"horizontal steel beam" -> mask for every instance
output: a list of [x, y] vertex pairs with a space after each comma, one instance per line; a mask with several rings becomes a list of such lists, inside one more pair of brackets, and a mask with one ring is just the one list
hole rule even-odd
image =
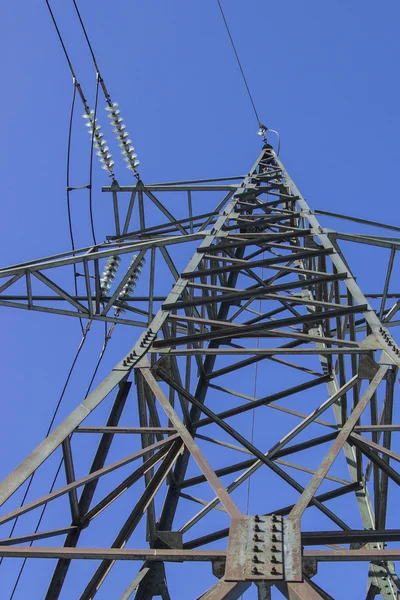
[[194, 562], [207, 562], [226, 558], [226, 551], [222, 550], [195, 550], [191, 551], [175, 549], [171, 550], [157, 549], [83, 548], [32, 547], [31, 546], [25, 547], [21, 546], [17, 547], [0, 546], [0, 557], [19, 558], [81, 559], [98, 560], [117, 560], [181, 562], [187, 561]]
[[[102, 548], [69, 548], [21, 546], [17, 547], [0, 546], [0, 557], [11, 558], [42, 558], [55, 559], [59, 558], [70, 559], [113, 560], [180, 562], [210, 562], [226, 559], [227, 552], [223, 550], [138, 549]], [[303, 557], [315, 559], [319, 562], [374, 561], [400, 561], [400, 549], [392, 549], [382, 550], [373, 548], [369, 549], [349, 550], [345, 549], [331, 550], [307, 550], [303, 551]]]

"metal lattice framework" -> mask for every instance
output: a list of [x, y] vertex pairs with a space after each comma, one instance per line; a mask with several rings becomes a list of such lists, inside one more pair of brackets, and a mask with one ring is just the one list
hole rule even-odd
[[[389, 288], [398, 241], [395, 237], [343, 234], [323, 228], [268, 143], [247, 176], [215, 180], [121, 187], [116, 183], [103, 190], [112, 195], [116, 230], [104, 244], [0, 270], [0, 305], [123, 324], [142, 329], [137, 340], [108, 376], [0, 485], [0, 503], [12, 507], [0, 517], [0, 526], [61, 497], [67, 498], [55, 529], [0, 539], [0, 556], [58, 560], [44, 598], [51, 600], [61, 597], [72, 561], [85, 558], [96, 561], [91, 574], [73, 597], [89, 600], [99, 594], [116, 561], [140, 561], [129, 588], [116, 581], [114, 598], [145, 600], [155, 597], [170, 598], [168, 568], [170, 562], [210, 562], [216, 583], [201, 595], [201, 599], [237, 598], [255, 582], [260, 600], [270, 598], [278, 588], [287, 599], [329, 599], [329, 585], [316, 577], [319, 561], [369, 561], [365, 598], [397, 599], [398, 579], [392, 562], [400, 559], [400, 549], [385, 544], [400, 541], [400, 530], [386, 529], [389, 481], [399, 485], [400, 475], [394, 465], [400, 458], [391, 448], [392, 432], [400, 431], [400, 425], [393, 424], [395, 379], [400, 361], [400, 350], [390, 333], [400, 300], [388, 308]], [[383, 291], [364, 296], [339, 245], [343, 240], [387, 248], [389, 260]], [[55, 451], [64, 457], [65, 485], [18, 508], [11, 506], [13, 494]], [[81, 460], [74, 444], [94, 436], [100, 440], [90, 458], [91, 466], [85, 476], [76, 479], [74, 466]], [[122, 262], [113, 292], [103, 293], [100, 276], [107, 258], [118, 256]], [[247, 516], [242, 490], [249, 478], [261, 473], [256, 515]], [[145, 294], [120, 295], [146, 257], [143, 275], [149, 287]], [[105, 547], [91, 547], [83, 542], [99, 521], [108, 525]], [[74, 264], [86, 288], [82, 296], [69, 291], [65, 273]], [[269, 369], [261, 395], [254, 394], [250, 366]], [[255, 442], [242, 427], [242, 419], [252, 414], [264, 431]], [[120, 527], [111, 516], [126, 492], [132, 501]], [[109, 461], [109, 451], [120, 434], [125, 434], [127, 453]], [[96, 422], [96, 409], [110, 395], [115, 395], [107, 421]], [[349, 480], [332, 475], [337, 462], [347, 463]], [[61, 541], [56, 547], [26, 544], [53, 537]], [[164, 197], [174, 197], [177, 217], [168, 210]], [[140, 227], [132, 232], [131, 220], [137, 207]], [[136, 410], [135, 417], [124, 418], [128, 401]], [[188, 200], [189, 216], [182, 217], [182, 197]], [[152, 205], [153, 223], [147, 224], [147, 205]], [[220, 196], [213, 210], [205, 198]]]

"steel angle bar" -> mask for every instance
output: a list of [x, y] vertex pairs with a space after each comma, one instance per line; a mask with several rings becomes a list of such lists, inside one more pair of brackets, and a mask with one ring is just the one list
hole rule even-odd
[[386, 301], [393, 269], [394, 261], [396, 253], [396, 248], [392, 247], [390, 255], [389, 260], [384, 286], [382, 298], [381, 305], [379, 313], [379, 319], [382, 320], [384, 314]]
[[[196, 437], [205, 441], [231, 449], [250, 455], [250, 451], [246, 449], [227, 442], [223, 442], [222, 440], [214, 439], [197, 433]], [[278, 459], [274, 459], [277, 464], [305, 472], [313, 474], [315, 473], [315, 470], [302, 466], [286, 461]], [[349, 483], [348, 481], [341, 479], [332, 476], [326, 475], [326, 479], [345, 485]]]
[[252, 337], [248, 334], [255, 333], [261, 333], [281, 327], [287, 327], [307, 322], [322, 321], [326, 319], [336, 318], [338, 316], [357, 313], [366, 310], [366, 305], [358, 307], [351, 307], [321, 312], [316, 312], [309, 314], [277, 320], [238, 327], [231, 325], [228, 327], [196, 334], [171, 338], [154, 342], [153, 347], [156, 349], [186, 344], [204, 340], [246, 337]]
[[[124, 379], [119, 385], [118, 390], [107, 420], [105, 425], [112, 427], [118, 425], [120, 419], [126, 403], [132, 384]], [[55, 600], [58, 598], [70, 566], [70, 560], [66, 559], [60, 559], [55, 567], [46, 595], [45, 600]], [[103, 433], [101, 437], [92, 461], [89, 473], [92, 473], [103, 468], [110, 450], [114, 437], [114, 433]], [[98, 485], [99, 479], [97, 478], [85, 484], [82, 491], [79, 502], [79, 506], [81, 514], [85, 514], [89, 509]], [[73, 547], [77, 545], [79, 541], [82, 529], [78, 528], [68, 534], [64, 543], [64, 547]]]
[[[305, 441], [280, 450], [274, 455], [274, 460], [289, 455], [326, 443], [335, 439], [337, 435], [337, 431], [332, 433]], [[255, 458], [225, 467], [220, 468], [215, 471], [218, 476], [228, 475], [254, 466], [259, 467], [262, 463]], [[205, 481], [204, 476], [196, 476], [176, 484], [177, 489], [181, 489], [196, 485]], [[243, 476], [247, 478], [248, 474], [244, 472]], [[252, 454], [249, 450], [244, 449], [242, 450]], [[232, 485], [237, 484], [234, 481]]]
[[[231, 198], [234, 193], [235, 190], [231, 189], [225, 196], [215, 209], [214, 213], [220, 213], [220, 212], [226, 204]], [[202, 225], [199, 230], [200, 231], [204, 231], [213, 221], [213, 216], [210, 215]]]
[[[154, 192], [185, 192], [189, 191], [193, 192], [226, 191], [230, 191], [235, 192], [238, 188], [240, 184], [212, 185], [196, 185], [196, 181], [190, 182], [186, 185], [180, 182], [172, 183], [150, 184], [146, 184], [146, 190]], [[132, 192], [138, 190], [140, 186], [118, 186], [117, 192]], [[110, 192], [112, 191], [111, 187], [105, 186], [101, 188], [103, 192]]]
[[[192, 184], [208, 183], [213, 182], [227, 181], [242, 180], [246, 175], [236, 175], [229, 177], [222, 177], [202, 179], [190, 180], [170, 182], [166, 182], [154, 184], [150, 184], [150, 188], [155, 185], [160, 186], [164, 186], [162, 187], [173, 185], [178, 186]], [[204, 188], [199, 187], [200, 192]]]
[[87, 309], [85, 306], [78, 302], [63, 289], [48, 278], [38, 271], [31, 271], [31, 274], [66, 301], [77, 309], [81, 313], [87, 313]]
[[[66, 437], [62, 444], [62, 449], [65, 472], [67, 484], [73, 483], [76, 479], [75, 478], [75, 473], [72, 454], [72, 451], [69, 437]], [[80, 514], [77, 493], [75, 488], [74, 488], [68, 492], [70, 505], [72, 521], [73, 524], [79, 523], [80, 518]]]
[[[229, 528], [225, 528], [198, 538], [187, 541], [182, 545], [186, 549], [190, 549], [205, 545], [212, 542], [225, 538], [229, 535]], [[323, 494], [316, 496], [315, 499], [322, 503], [342, 496], [350, 493], [359, 491], [362, 487], [362, 484], [355, 482]], [[274, 514], [282, 516], [288, 515], [294, 506], [293, 504], [291, 505], [277, 508], [266, 515], [272, 515]]]
[[346, 347], [358, 348], [360, 347], [359, 343], [351, 340], [339, 339], [334, 337], [330, 337], [320, 336], [308, 334], [299, 333], [292, 330], [288, 332], [273, 329], [268, 331], [271, 338], [275, 337], [286, 338], [290, 338], [302, 340], [305, 344], [310, 343], [323, 343], [327, 345], [336, 345]]
[[[157, 453], [146, 458], [146, 454], [142, 457], [145, 459], [143, 463], [139, 468], [126, 478], [116, 487], [84, 515], [82, 517], [82, 522], [85, 524], [90, 521], [114, 501], [124, 493], [136, 482], [144, 475], [146, 475], [161, 460], [165, 457], [169, 450], [169, 444], [160, 449]], [[150, 485], [151, 477], [146, 484], [146, 485]]]
[[126, 590], [121, 597], [120, 600], [130, 600], [128, 599], [132, 597], [133, 592], [136, 590], [140, 583], [148, 573], [151, 569], [147, 567], [143, 567], [138, 573], [134, 579], [130, 584]]
[[[207, 504], [207, 501], [202, 499], [198, 497], [193, 496], [189, 494], [181, 492], [179, 497], [189, 500], [198, 504], [205, 505]], [[217, 506], [213, 508], [218, 511], [223, 512], [226, 514], [226, 510], [221, 506]]]
[[[390, 458], [400, 463], [400, 455], [392, 451], [388, 448], [372, 441], [354, 432], [350, 434], [350, 440], [352, 440], [356, 443], [357, 441], [370, 447], [374, 450], [385, 455]], [[390, 430], [389, 431], [390, 434]]]
[[351, 242], [373, 246], [386, 248], [391, 249], [394, 245], [400, 250], [400, 241], [395, 238], [385, 238], [375, 237], [357, 234], [349, 234], [342, 232], [335, 231], [329, 233], [336, 239], [338, 239]]
[[171, 303], [167, 302], [162, 306], [163, 310], [179, 309], [188, 306], [196, 306], [213, 302], [221, 302], [234, 301], [253, 297], [262, 297], [264, 293], [271, 293], [288, 290], [295, 288], [306, 288], [310, 286], [340, 280], [345, 280], [347, 277], [347, 273], [338, 273], [330, 275], [301, 280], [297, 280], [267, 287], [258, 287], [247, 290], [217, 295], [207, 298], [198, 297], [192, 300], [182, 301]]
[[311, 480], [302, 494], [288, 518], [294, 521], [300, 519], [333, 463], [346, 442], [353, 428], [358, 421], [362, 413], [370, 401], [377, 388], [385, 376], [389, 367], [385, 365], [380, 367], [377, 373], [353, 410], [348, 420], [344, 423], [327, 455], [322, 462], [316, 473]]
[[149, 368], [141, 368], [140, 370], [145, 380], [161, 405], [168, 417], [170, 421], [174, 426], [191, 455], [217, 495], [219, 500], [232, 518], [241, 516], [241, 513], [208, 463], [190, 434], [163, 393], [160, 387], [150, 372]]
[[229, 241], [214, 245], [204, 246], [198, 251], [205, 253], [220, 253], [221, 251], [232, 250], [253, 245], [259, 245], [264, 246], [265, 241], [268, 243], [282, 241], [288, 241], [288, 239], [299, 238], [305, 237], [311, 235], [311, 229], [306, 229], [308, 230], [298, 231], [294, 230], [286, 233], [266, 233], [262, 234], [258, 233], [253, 237], [247, 234], [244, 240], [235, 235], [236, 239], [232, 239], [232, 236], [226, 236], [225, 239]]
[[[291, 193], [299, 199], [297, 201], [302, 211], [304, 216], [308, 221], [312, 229], [313, 234], [317, 237], [324, 248], [335, 248], [328, 235], [324, 232], [315, 216], [310, 209], [307, 203], [301, 194], [281, 162], [279, 158], [275, 155], [276, 162], [280, 167], [285, 178], [287, 186]], [[397, 366], [400, 366], [400, 358], [391, 347], [388, 348], [384, 338], [385, 330], [376, 314], [368, 305], [368, 309], [364, 314], [365, 318], [373, 333], [381, 343], [383, 347]], [[348, 276], [344, 283], [353, 297], [356, 304], [361, 305], [368, 304], [366, 299], [364, 295], [352, 275], [348, 272]], [[340, 255], [336, 252], [331, 254], [330, 259], [339, 273], [347, 271], [347, 267]]]
[[177, 229], [184, 235], [188, 234], [188, 231], [184, 228], [182, 226], [175, 218], [166, 208], [154, 195], [145, 185], [143, 189], [144, 194], [148, 197], [159, 210], [168, 218], [170, 222], [174, 224]]
[[0, 546], [0, 556], [11, 558], [44, 558], [75, 559], [116, 561], [116, 560], [182, 562], [186, 561], [193, 562], [209, 562], [226, 558], [226, 551], [222, 550], [216, 550], [208, 551], [196, 550], [188, 551], [176, 549], [171, 550], [157, 549], [100, 548], [65, 548], [32, 546], [24, 547], [25, 546], [12, 547]]
[[380, 425], [370, 425], [356, 426], [354, 429], [355, 432], [361, 432], [378, 431], [382, 431], [399, 432], [400, 430], [400, 425], [394, 424], [384, 424]]
[[[3, 524], [50, 501], [55, 499], [95, 480], [102, 476], [107, 474], [138, 459], [150, 451], [166, 444], [170, 445], [179, 437], [176, 433], [168, 438], [166, 438], [130, 455], [96, 471], [92, 471], [87, 475], [68, 484], [50, 493], [20, 507], [0, 517], [0, 524]], [[135, 473], [137, 473], [138, 478], [145, 472], [148, 467], [144, 462]]]
[[282, 438], [276, 445], [271, 448], [270, 453], [276, 453], [290, 441], [305, 429], [310, 424], [314, 422], [316, 418], [322, 414], [333, 404], [339, 400], [351, 389], [358, 383], [358, 376], [355, 376], [345, 384], [334, 394], [321, 405], [311, 413]]
[[169, 427], [135, 427], [113, 426], [89, 426], [85, 427], [83, 426], [77, 428], [73, 433], [92, 433], [133, 434], [152, 433], [171, 434], [176, 433], [176, 429]]
[[343, 531], [318, 531], [302, 532], [302, 544], [307, 545], [350, 544], [358, 543], [365, 544], [374, 542], [393, 542], [400, 541], [400, 530], [363, 530]]
[[323, 216], [327, 216], [345, 220], [351, 221], [362, 224], [369, 225], [376, 227], [383, 228], [395, 231], [400, 232], [400, 228], [392, 225], [382, 223], [356, 217], [337, 213], [320, 210], [313, 210], [314, 214]]
[[[286, 348], [282, 347], [274, 348], [248, 348], [235, 345], [231, 347], [225, 348], [189, 348], [176, 350], [167, 348], [159, 349], [150, 349], [149, 352], [155, 354], [177, 356], [183, 356], [190, 355], [195, 356], [242, 355], [260, 355], [266, 358], [270, 356], [281, 355], [321, 355], [360, 354], [370, 354], [371, 348], [364, 347], [360, 348], [349, 347], [333, 348]], [[214, 373], [209, 378], [220, 376]], [[237, 370], [233, 368], [230, 370]]]
[[136, 190], [135, 190], [131, 192], [128, 208], [126, 212], [123, 229], [122, 236], [120, 237], [123, 237], [127, 233], [129, 226], [134, 206], [136, 197]]
[[[170, 221], [157, 225], [147, 227], [143, 233], [140, 229], [138, 230], [128, 231], [119, 236], [106, 236], [110, 241], [125, 240], [128, 238], [155, 234], [160, 232], [165, 233], [165, 229], [171, 226], [171, 222]], [[176, 220], [176, 224], [177, 223], [181, 225], [186, 224], [193, 225], [194, 221], [204, 219], [210, 217], [212, 218], [218, 216], [219, 213], [215, 211], [199, 214], [198, 214]], [[195, 232], [190, 231], [191, 234]]]
[[48, 436], [15, 470], [0, 483], [0, 507], [22, 484], [57, 448], [74, 430], [126, 376], [126, 373], [114, 369], [110, 375], [57, 427]]
[[[117, 193], [115, 189], [112, 190], [113, 205], [114, 219], [116, 235], [120, 235], [120, 225], [119, 210]], [[116, 187], [115, 185], [114, 188]]]
[[[10, 278], [10, 280], [0, 286], [0, 294], [12, 285], [17, 281], [21, 279], [24, 275], [24, 273], [19, 273]], [[26, 272], [25, 274], [26, 278], [28, 275]]]
[[[379, 511], [376, 509], [376, 516], [375, 520], [377, 529], [382, 529], [385, 527], [386, 523], [388, 504], [389, 478], [388, 473], [381, 473], [380, 484], [380, 498]], [[386, 391], [383, 417], [380, 422], [392, 423], [393, 419], [394, 405], [394, 390], [396, 379], [397, 369], [392, 369], [387, 373], [386, 384]], [[383, 445], [386, 450], [383, 454], [382, 458], [388, 465], [390, 461], [389, 453], [392, 442], [392, 433], [386, 430], [383, 434]], [[378, 442], [379, 440], [380, 434], [378, 434]]]
[[221, 578], [214, 586], [197, 598], [197, 600], [235, 600], [239, 599], [242, 595], [252, 584], [251, 582], [227, 582], [222, 579]]
[[192, 241], [208, 239], [208, 243], [212, 242], [213, 236], [209, 237], [209, 232], [197, 232], [192, 234], [161, 237], [149, 240], [140, 240], [136, 242], [127, 244], [122, 243], [108, 244], [101, 246], [95, 247], [95, 252], [88, 252], [91, 247], [78, 250], [48, 257], [38, 260], [19, 264], [0, 269], [0, 278], [15, 275], [19, 275], [23, 276], [27, 271], [31, 272], [35, 272], [66, 266], [83, 262], [84, 259], [96, 261], [109, 258], [110, 256], [127, 254], [148, 249], [154, 246], [161, 246], [186, 243]]
[[[160, 310], [145, 332], [139, 339], [129, 353], [116, 365], [111, 373], [34, 451], [30, 456], [26, 459], [6, 478], [0, 484], [0, 505], [4, 503], [22, 484], [54, 451], [66, 437], [70, 435], [73, 431], [102, 401], [120, 382], [124, 380], [137, 361], [146, 354], [156, 334], [168, 317], [168, 311]], [[240, 198], [240, 192], [238, 192], [225, 209], [218, 219], [213, 229], [214, 233], [205, 235], [201, 245], [210, 245]], [[170, 302], [175, 302], [180, 296], [186, 285], [185, 280], [179, 279], [175, 284], [167, 299]], [[198, 265], [202, 258], [202, 254], [197, 250], [185, 270], [193, 270]], [[95, 254], [97, 259], [100, 254], [105, 257], [114, 254], [114, 249]], [[73, 257], [68, 259], [69, 265], [82, 259]], [[132, 246], [128, 248], [122, 247], [119, 252], [127, 252], [132, 250]], [[243, 183], [243, 192], [248, 184], [249, 175]], [[146, 244], [133, 245], [136, 248], [144, 249]], [[263, 152], [253, 167], [254, 172]], [[50, 268], [51, 262], [46, 263], [46, 268]], [[189, 236], [191, 240], [197, 236]], [[7, 274], [12, 274], [8, 269]], [[181, 236], [181, 242], [185, 236]], [[5, 273], [3, 269], [0, 275]]]
[[[306, 382], [265, 397], [260, 399], [254, 399], [251, 403], [247, 402], [248, 403], [215, 414], [218, 418], [223, 419], [252, 410], [259, 406], [263, 406], [276, 401], [312, 388], [327, 382], [332, 377], [329, 375], [324, 375], [323, 377]], [[213, 418], [205, 418], [193, 423], [192, 422], [192, 427], [197, 428], [204, 426], [213, 422]], [[167, 375], [166, 381], [171, 385], [172, 384]]]
[[277, 583], [275, 584], [278, 589], [284, 595], [287, 600], [324, 600], [324, 597], [319, 594], [311, 585], [306, 582], [301, 583]]
[[[50, 313], [48, 314], [62, 315], [82, 319], [113, 323], [117, 323], [142, 328], [146, 326], [146, 322], [124, 319], [119, 317], [103, 316], [94, 314], [90, 315], [90, 312], [76, 312], [49, 307], [34, 305], [29, 306], [28, 301], [29, 303], [28, 297], [19, 298], [22, 300], [26, 300], [28, 304], [23, 304], [20, 302], [15, 302], [4, 300], [2, 300], [0, 295], [0, 306], [29, 310], [33, 312]], [[60, 299], [56, 297], [52, 298], [51, 297], [47, 299], [52, 302]], [[130, 310], [128, 306], [123, 308]]]
[[[257, 398], [222, 386], [210, 383], [209, 387], [216, 390], [238, 398], [245, 399], [252, 402], [256, 400]], [[271, 408], [284, 411], [288, 411], [288, 414], [290, 414], [300, 418], [306, 418], [306, 414], [291, 410], [284, 407], [277, 407], [273, 405], [268, 405], [269, 408]], [[316, 419], [315, 422], [326, 427], [337, 429], [337, 425], [329, 422]], [[319, 378], [322, 374], [318, 373]]]
[[35, 533], [28, 534], [23, 536], [9, 537], [4, 539], [0, 539], [0, 545], [3, 546], [19, 544], [26, 542], [33, 542], [51, 537], [56, 537], [65, 535], [69, 533], [78, 529], [78, 525], [73, 525], [63, 528], [56, 529]]
[[[123, 525], [110, 548], [123, 548], [135, 530], [141, 519], [172, 467], [178, 455], [182, 450], [182, 442], [178, 439], [173, 443], [163, 461], [148, 484]], [[104, 558], [90, 580], [81, 596], [81, 600], [91, 600], [98, 591], [100, 587], [109, 573], [114, 563], [113, 559]]]
[[342, 562], [349, 561], [365, 561], [369, 562], [374, 561], [396, 561], [400, 560], [400, 549], [381, 549], [373, 548], [367, 549], [364, 548], [356, 550], [341, 549], [333, 550], [304, 550], [304, 557], [314, 558], [319, 562], [333, 562], [338, 561]]
[[243, 213], [238, 216], [232, 216], [231, 220], [233, 224], [224, 226], [223, 231], [235, 231], [239, 226], [245, 228], [257, 221], [258, 227], [265, 229], [272, 229], [272, 227], [279, 229], [284, 229], [288, 227], [287, 225], [283, 225], [282, 221], [287, 221], [299, 215], [301, 213], [284, 214], [280, 213], [265, 217], [258, 214], [249, 215]]
[[375, 465], [384, 473], [398, 485], [400, 485], [400, 474], [394, 469], [374, 451], [369, 448], [370, 444], [366, 444], [358, 439], [354, 438], [353, 437], [352, 441], [355, 445], [359, 447], [363, 454], [365, 454], [371, 461]]
[[[221, 419], [206, 406], [202, 404], [193, 396], [186, 391], [181, 389], [181, 393], [184, 394], [193, 405], [203, 412], [225, 431], [255, 455], [259, 460], [255, 463], [240, 477], [232, 484], [226, 490], [231, 491], [240, 485], [244, 479], [248, 477], [263, 464], [264, 464], [277, 474], [296, 490], [302, 493], [304, 489], [300, 484], [274, 463], [268, 453], [262, 454], [258, 449], [235, 430]], [[180, 531], [185, 531], [211, 510], [219, 501], [218, 497], [212, 501], [190, 521], [181, 528]], [[337, 517], [329, 510], [314, 499], [315, 505], [341, 527], [347, 529], [347, 525]], [[177, 384], [168, 378], [168, 384], [175, 388]]]

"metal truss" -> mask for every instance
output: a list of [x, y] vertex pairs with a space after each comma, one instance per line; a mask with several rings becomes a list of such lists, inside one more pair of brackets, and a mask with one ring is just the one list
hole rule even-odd
[[[389, 331], [399, 323], [395, 319], [400, 302], [389, 289], [399, 238], [341, 232], [321, 227], [316, 214], [399, 231], [397, 227], [310, 209], [271, 146], [266, 145], [247, 176], [213, 180], [121, 187], [115, 182], [104, 191], [112, 196], [115, 232], [101, 245], [1, 269], [0, 305], [123, 324], [138, 328], [138, 339], [107, 376], [0, 485], [0, 504], [9, 503], [0, 521], [3, 532], [5, 524], [61, 497], [68, 498], [55, 529], [0, 539], [0, 557], [58, 560], [44, 598], [54, 600], [62, 596], [72, 561], [83, 558], [97, 563], [74, 597], [86, 600], [102, 595], [103, 585], [117, 561], [124, 560], [128, 574], [132, 572], [132, 560], [140, 563], [128, 587], [116, 578], [113, 598], [147, 600], [156, 596], [170, 599], [168, 563], [209, 562], [216, 582], [198, 598], [206, 600], [238, 597], [255, 583], [259, 600], [274, 597], [276, 588], [288, 599], [330, 599], [329, 584], [317, 575], [319, 562], [366, 561], [370, 564], [364, 598], [397, 599], [399, 582], [392, 562], [400, 559], [400, 550], [386, 544], [400, 541], [400, 530], [386, 528], [390, 486], [400, 482], [395, 464], [400, 458], [391, 448], [392, 433], [400, 431], [400, 425], [393, 423], [395, 382], [400, 360], [400, 350]], [[343, 253], [342, 241], [388, 249], [388, 264], [382, 291], [364, 295]], [[56, 451], [64, 458], [66, 484], [18, 508], [12, 494]], [[119, 255], [123, 261], [112, 293], [103, 294], [99, 278], [108, 257]], [[81, 455], [74, 448], [82, 436], [92, 439], [100, 438], [85, 476], [74, 476]], [[120, 299], [121, 291], [144, 256], [147, 261], [142, 277], [148, 291]], [[250, 477], [258, 475], [258, 515], [247, 515], [242, 490]], [[267, 384], [256, 396], [249, 370], [254, 364], [268, 370]], [[261, 439], [254, 443], [241, 421], [252, 412], [264, 431]], [[115, 396], [107, 421], [96, 421], [96, 408], [111, 394]], [[104, 548], [85, 543], [100, 520], [96, 541], [107, 522]], [[108, 459], [114, 441], [124, 433], [127, 453]], [[83, 292], [71, 291], [71, 264], [81, 276]], [[114, 517], [125, 494], [130, 494], [130, 509], [121, 520]], [[334, 464], [346, 461], [349, 479], [334, 475]], [[26, 544], [53, 537], [59, 542], [55, 547]], [[124, 418], [128, 404], [135, 407], [137, 417]], [[309, 530], [308, 514], [316, 515], [314, 528]], [[140, 228], [132, 228], [136, 209]], [[174, 214], [166, 208], [173, 200]], [[238, 451], [247, 455], [238, 462]]]

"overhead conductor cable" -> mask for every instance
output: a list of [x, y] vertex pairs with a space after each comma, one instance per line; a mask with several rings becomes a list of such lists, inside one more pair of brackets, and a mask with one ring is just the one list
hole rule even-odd
[[91, 54], [96, 73], [107, 103], [106, 109], [109, 117], [120, 148], [128, 169], [132, 170], [137, 179], [141, 179], [137, 169], [140, 163], [125, 125], [124, 120], [121, 116], [118, 103], [112, 101], [111, 97], [107, 88], [105, 82], [100, 73], [97, 61], [77, 4], [76, 0], [72, 0], [83, 32]]
[[258, 134], [262, 137], [264, 145], [267, 143], [267, 131], [271, 131], [277, 135], [278, 141], [277, 155], [279, 155], [280, 149], [280, 136], [278, 131], [269, 128], [261, 122], [246, 76], [240, 60], [240, 58], [235, 44], [226, 18], [220, 0], [217, 0], [218, 4], [226, 29], [234, 52], [242, 77], [255, 115], [259, 128]]

